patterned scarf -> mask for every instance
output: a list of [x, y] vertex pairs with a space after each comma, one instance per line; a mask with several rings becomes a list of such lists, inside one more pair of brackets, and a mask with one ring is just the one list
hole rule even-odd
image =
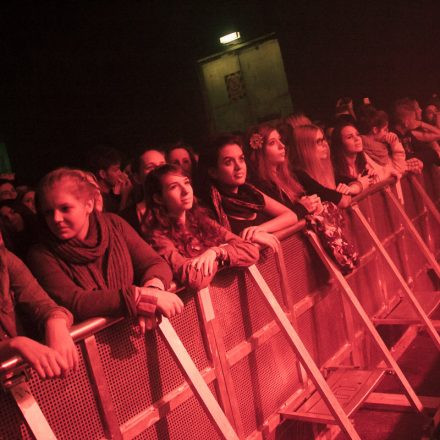
[[123, 236], [113, 223], [109, 215], [93, 212], [89, 218], [89, 230], [85, 240], [73, 239], [62, 241], [49, 232], [45, 233], [44, 242], [65, 268], [66, 272], [71, 275], [75, 283], [85, 289], [117, 289], [132, 284], [134, 275], [131, 259], [127, 245]]
[[238, 193], [227, 193], [220, 190], [216, 187], [212, 185], [210, 191], [213, 205], [220, 224], [229, 230], [231, 230], [228, 218], [229, 216], [246, 219], [251, 218], [254, 214], [263, 210], [265, 205], [263, 196], [253, 185], [245, 183], [239, 187]]

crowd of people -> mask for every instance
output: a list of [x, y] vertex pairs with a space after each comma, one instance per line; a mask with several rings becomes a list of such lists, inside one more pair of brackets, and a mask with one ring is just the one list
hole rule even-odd
[[291, 226], [303, 219], [318, 233], [328, 251], [345, 274], [357, 264], [357, 253], [343, 237], [341, 209], [348, 207], [354, 197], [375, 183], [393, 176], [398, 179], [405, 173], [421, 173], [424, 167], [438, 167], [440, 163], [440, 99], [433, 98], [422, 111], [417, 101], [407, 98], [396, 101], [390, 116], [366, 100], [355, 109], [350, 98], [338, 100], [335, 116], [329, 124], [314, 123], [305, 114], [297, 113], [282, 120], [261, 123], [244, 133], [221, 134], [211, 138], [197, 153], [183, 141], [166, 147], [148, 147], [138, 151], [124, 169], [120, 153], [109, 146], [99, 146], [90, 151], [84, 169], [58, 168], [44, 176], [36, 189], [25, 186], [16, 187], [12, 175], [0, 179], [0, 257], [1, 285], [0, 356], [4, 359], [18, 353], [44, 378], [64, 375], [77, 368], [78, 355], [68, 330], [72, 323], [98, 316], [125, 316], [137, 318], [142, 332], [154, 328], [161, 316], [172, 317], [183, 311], [184, 303], [170, 288], [173, 279], [179, 285], [196, 290], [207, 286], [220, 268], [250, 266], [258, 261], [261, 249], [268, 247], [277, 253], [280, 243], [275, 233]]

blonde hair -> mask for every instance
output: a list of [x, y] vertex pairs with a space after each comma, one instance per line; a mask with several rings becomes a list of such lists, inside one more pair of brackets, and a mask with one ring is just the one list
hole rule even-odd
[[54, 170], [45, 175], [40, 182], [36, 191], [37, 209], [39, 209], [41, 201], [49, 190], [63, 181], [68, 181], [71, 193], [79, 200], [95, 200], [96, 192], [96, 187], [90, 181], [85, 171], [64, 167], [63, 167]]
[[291, 151], [290, 161], [295, 167], [307, 172], [311, 177], [325, 187], [332, 189], [336, 187], [335, 183], [334, 172], [331, 161], [330, 150], [327, 159], [318, 159], [316, 152], [317, 152], [316, 138], [318, 133], [323, 133], [321, 129], [315, 125], [310, 124], [297, 127], [293, 130], [293, 147]]
[[310, 125], [313, 123], [312, 122], [305, 114], [301, 112], [296, 112], [298, 113], [294, 113], [289, 116], [285, 118], [285, 122], [291, 126], [293, 130], [297, 127], [305, 125]]

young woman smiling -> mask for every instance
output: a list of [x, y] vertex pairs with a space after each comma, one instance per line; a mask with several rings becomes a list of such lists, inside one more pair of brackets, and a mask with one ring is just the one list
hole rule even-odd
[[202, 152], [199, 160], [198, 175], [200, 179], [198, 187], [199, 194], [204, 202], [213, 209], [220, 224], [239, 235], [245, 240], [271, 247], [275, 251], [280, 242], [272, 233], [283, 229], [296, 223], [298, 219], [294, 212], [246, 182], [247, 172], [247, 167], [243, 150], [242, 139], [238, 136], [226, 134], [217, 137]]
[[156, 310], [169, 318], [182, 311], [183, 304], [177, 296], [164, 290], [168, 287], [171, 280], [171, 272], [168, 266], [158, 254], [120, 217], [109, 213], [99, 213], [94, 210], [94, 200], [95, 188], [86, 180], [83, 171], [61, 168], [51, 172], [42, 179], [37, 192], [38, 210], [44, 223], [42, 244], [35, 246], [31, 251], [29, 259], [30, 267], [43, 287], [60, 303], [72, 311], [76, 319], [81, 320], [96, 316], [146, 315], [148, 328], [154, 325]]
[[248, 266], [256, 262], [259, 256], [259, 251], [253, 244], [246, 242], [226, 229], [210, 218], [206, 209], [199, 206], [193, 195], [193, 191], [189, 178], [180, 167], [173, 165], [164, 165], [157, 168], [148, 175], [145, 181], [146, 204], [148, 209], [144, 222], [144, 236], [171, 266], [176, 280], [181, 283], [195, 289], [200, 289], [206, 286], [214, 276], [218, 268], [224, 266], [232, 267]]

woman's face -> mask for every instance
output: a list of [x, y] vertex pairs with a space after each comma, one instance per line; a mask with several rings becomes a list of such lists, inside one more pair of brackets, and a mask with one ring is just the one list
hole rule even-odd
[[180, 215], [184, 212], [192, 208], [194, 200], [192, 187], [188, 177], [176, 174], [169, 173], [162, 177], [161, 181], [162, 185], [161, 203], [165, 205], [166, 209], [171, 216], [176, 217]]
[[342, 128], [341, 133], [341, 138], [342, 142], [345, 152], [349, 154], [358, 153], [363, 150], [362, 139], [358, 132], [358, 130], [354, 127], [349, 125]]
[[277, 165], [282, 163], [285, 161], [286, 151], [285, 145], [282, 143], [280, 134], [277, 130], [273, 130], [273, 131], [269, 133], [265, 147], [265, 153], [264, 157], [266, 161], [267, 161], [269, 165]]
[[78, 197], [74, 192], [74, 182], [64, 179], [51, 188], [46, 190], [46, 192], [42, 198], [41, 208], [49, 229], [55, 236], [61, 240], [67, 240], [75, 238], [82, 240], [86, 238], [89, 226], [89, 217], [93, 209], [93, 202], [90, 198], [84, 200]]
[[33, 213], [36, 213], [35, 202], [35, 191], [32, 190], [25, 193], [22, 199], [22, 204], [29, 208]]
[[140, 162], [139, 171], [138, 175], [139, 183], [142, 183], [147, 175], [154, 169], [159, 166], [165, 164], [165, 158], [162, 152], [155, 150], [149, 150], [144, 153], [140, 158]]
[[245, 183], [247, 170], [245, 159], [243, 152], [239, 145], [235, 144], [228, 144], [221, 148], [218, 154], [217, 167], [211, 170], [211, 176], [219, 183], [234, 190]]
[[175, 148], [169, 153], [168, 158], [168, 163], [179, 166], [185, 173], [190, 174], [192, 170], [192, 164], [190, 155], [185, 148]]
[[16, 232], [20, 232], [24, 230], [24, 222], [22, 216], [18, 213], [12, 208], [8, 206], [2, 206], [0, 209], [0, 217], [4, 224], [7, 229]]
[[318, 130], [316, 134], [315, 140], [316, 150], [316, 154], [318, 159], [323, 160], [328, 159], [330, 151], [329, 150], [329, 146], [326, 140], [322, 131]]

